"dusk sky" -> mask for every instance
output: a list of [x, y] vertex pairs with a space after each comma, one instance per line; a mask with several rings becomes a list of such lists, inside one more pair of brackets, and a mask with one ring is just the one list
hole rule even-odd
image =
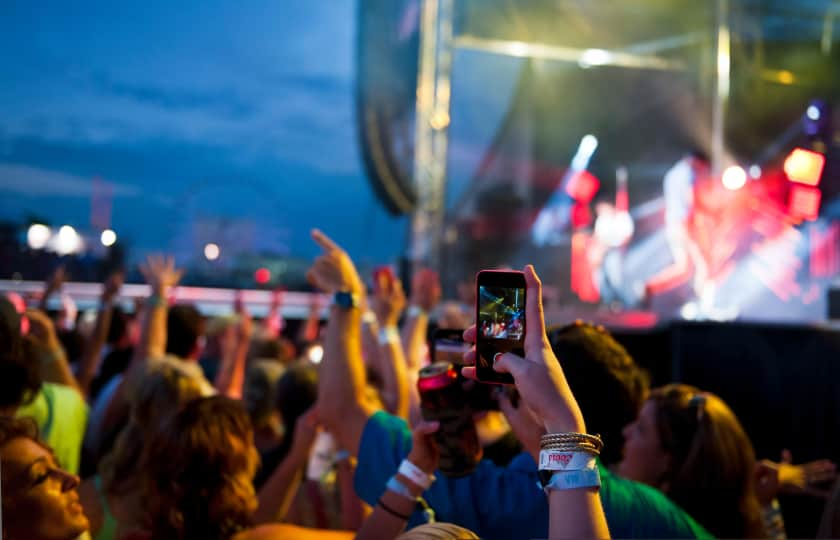
[[81, 229], [90, 228], [92, 179], [99, 177], [110, 185], [113, 193], [113, 229], [138, 252], [157, 251], [194, 252], [194, 223], [209, 222], [210, 237], [220, 218], [228, 220], [233, 231], [245, 230], [249, 247], [309, 256], [316, 252], [307, 235], [310, 227], [321, 227], [361, 259], [386, 262], [400, 254], [405, 240], [405, 219], [391, 219], [376, 200], [364, 176], [357, 144], [354, 107], [355, 0], [330, 0], [314, 2], [234, 2], [211, 0], [200, 2], [3, 2], [0, 6], [0, 214], [1, 220], [18, 221], [37, 215], [54, 225], [69, 224]]

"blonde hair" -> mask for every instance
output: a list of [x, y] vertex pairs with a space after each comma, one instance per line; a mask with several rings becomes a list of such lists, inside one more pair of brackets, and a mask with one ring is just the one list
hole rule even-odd
[[103, 481], [104, 491], [113, 494], [124, 494], [134, 487], [134, 475], [138, 472], [137, 465], [147, 438], [162, 422], [168, 415], [177, 410], [190, 401], [201, 396], [201, 388], [197, 381], [172, 366], [162, 364], [143, 374], [131, 403], [131, 411], [129, 421], [119, 434], [111, 452], [102, 459], [98, 471]]
[[476, 534], [469, 530], [451, 523], [427, 523], [407, 531], [398, 537], [398, 540], [478, 540], [479, 538]]

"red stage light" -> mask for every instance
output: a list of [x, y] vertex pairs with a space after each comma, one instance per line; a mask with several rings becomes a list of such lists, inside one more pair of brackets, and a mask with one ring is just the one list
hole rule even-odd
[[271, 278], [271, 274], [269, 270], [263, 267], [256, 270], [254, 277], [256, 283], [261, 284], [265, 284], [269, 282]]
[[784, 163], [784, 169], [790, 181], [811, 186], [816, 186], [819, 184], [825, 163], [825, 156], [820, 153], [796, 147], [786, 159]]
[[821, 198], [821, 192], [818, 188], [793, 185], [790, 192], [788, 212], [793, 217], [808, 221], [816, 220], [818, 216]]
[[566, 186], [566, 193], [578, 202], [586, 204], [590, 202], [597, 192], [600, 186], [600, 181], [592, 174], [585, 170], [581, 170], [574, 173], [569, 180]]

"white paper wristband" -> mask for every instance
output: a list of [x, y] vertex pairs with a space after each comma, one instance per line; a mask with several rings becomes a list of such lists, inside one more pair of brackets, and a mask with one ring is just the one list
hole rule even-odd
[[573, 451], [563, 451], [555, 449], [542, 449], [539, 455], [539, 470], [562, 471], [573, 471], [585, 469], [591, 469], [595, 467], [596, 456], [587, 452]]
[[426, 473], [407, 459], [404, 459], [401, 463], [397, 471], [424, 490], [428, 489], [434, 481], [435, 477]]

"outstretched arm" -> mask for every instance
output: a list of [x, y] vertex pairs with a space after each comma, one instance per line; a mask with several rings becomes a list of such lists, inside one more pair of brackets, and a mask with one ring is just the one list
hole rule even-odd
[[237, 330], [236, 345], [227, 357], [222, 358], [222, 363], [215, 381], [215, 386], [219, 393], [235, 399], [240, 399], [242, 395], [242, 389], [244, 382], [248, 351], [250, 346], [250, 340], [252, 332], [252, 321], [250, 315], [244, 306], [241, 296], [237, 296], [234, 310], [239, 316], [239, 322]]
[[[567, 382], [562, 368], [551, 348], [546, 335], [542, 299], [541, 283], [532, 266], [528, 265], [524, 270], [526, 282], [526, 314], [527, 326], [524, 346], [525, 358], [509, 353], [502, 354], [493, 366], [496, 371], [511, 373], [523, 402], [542, 423], [548, 434], [571, 433], [585, 434], [586, 430], [582, 414]], [[575, 489], [550, 489], [548, 494], [550, 510], [549, 519], [549, 538], [609, 538], [609, 532], [597, 487], [580, 487]], [[464, 334], [465, 341], [475, 343], [477, 329], [473, 325]], [[463, 368], [464, 376], [475, 378], [475, 367]], [[465, 362], [475, 363], [475, 351], [465, 354]]]
[[30, 324], [30, 337], [37, 343], [40, 356], [42, 380], [71, 387], [81, 393], [79, 385], [70, 368], [65, 351], [57, 336], [54, 323], [45, 312], [38, 310], [28, 310], [26, 314]]
[[85, 396], [89, 393], [91, 383], [95, 377], [101, 354], [107, 338], [111, 323], [113, 312], [113, 303], [123, 284], [124, 276], [120, 271], [110, 275], [103, 285], [103, 292], [101, 298], [101, 308], [97, 314], [93, 331], [87, 342], [79, 365], [78, 380], [80, 388]]
[[386, 409], [394, 415], [407, 419], [409, 406], [409, 384], [407, 368], [397, 324], [406, 303], [405, 296], [400, 281], [393, 275], [383, 274], [375, 285], [373, 300], [373, 309], [376, 314], [380, 327], [378, 339], [379, 344], [377, 358], [379, 371], [384, 383], [381, 397]]
[[[319, 372], [318, 407], [321, 421], [336, 438], [341, 447], [356, 456], [366, 421], [375, 410], [365, 401], [364, 392], [366, 379], [361, 348], [361, 310], [357, 307], [346, 307], [334, 305], [330, 309], [330, 315], [323, 341], [324, 355]], [[311, 235], [323, 250], [307, 274], [309, 281], [325, 293], [332, 294], [339, 292], [348, 293], [360, 303], [365, 293], [365, 289], [352, 261], [345, 251], [320, 231], [316, 230]]]

